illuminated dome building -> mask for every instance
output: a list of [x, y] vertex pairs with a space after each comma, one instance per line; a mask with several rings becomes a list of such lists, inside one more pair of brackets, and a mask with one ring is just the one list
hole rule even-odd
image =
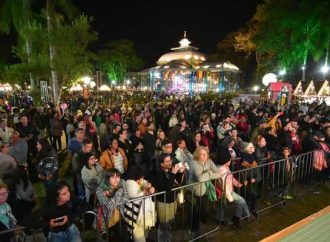
[[199, 52], [197, 47], [190, 46], [190, 42], [186, 37], [186, 32], [184, 32], [184, 38], [179, 42], [180, 46], [175, 48], [171, 48], [171, 51], [162, 55], [157, 62], [157, 66], [149, 69], [149, 85], [152, 90], [160, 91], [162, 90], [184, 92], [204, 92], [208, 91], [221, 92], [234, 92], [238, 87], [241, 72], [238, 67], [229, 62], [223, 62], [219, 63], [211, 62], [206, 62], [206, 56], [201, 52]]

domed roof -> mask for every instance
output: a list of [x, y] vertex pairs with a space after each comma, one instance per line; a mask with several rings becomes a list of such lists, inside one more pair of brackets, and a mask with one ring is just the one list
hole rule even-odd
[[179, 40], [180, 46], [175, 48], [171, 48], [172, 51], [164, 54], [158, 59], [157, 63], [158, 65], [162, 65], [167, 64], [172, 61], [185, 60], [192, 60], [196, 63], [204, 62], [206, 60], [205, 55], [195, 50], [198, 50], [198, 48], [188, 45], [191, 43], [186, 37], [186, 31], [184, 31], [184, 37], [180, 42]]
[[183, 51], [172, 51], [164, 54], [158, 59], [157, 64], [160, 65], [166, 64], [172, 61], [183, 60], [191, 60], [197, 61], [204, 62], [206, 59], [205, 55], [197, 51], [191, 50], [187, 50]]

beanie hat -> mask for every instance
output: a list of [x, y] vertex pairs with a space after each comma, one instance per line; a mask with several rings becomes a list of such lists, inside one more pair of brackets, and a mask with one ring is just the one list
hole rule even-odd
[[247, 147], [249, 143], [247, 142], [243, 142], [242, 145], [243, 150], [245, 150]]
[[253, 143], [245, 142], [243, 142], [242, 147], [243, 147], [243, 151], [248, 151], [246, 150], [250, 147], [248, 146], [253, 146]]

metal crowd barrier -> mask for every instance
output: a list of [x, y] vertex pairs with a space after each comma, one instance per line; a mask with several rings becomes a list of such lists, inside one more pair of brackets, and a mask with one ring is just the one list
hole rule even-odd
[[[172, 241], [193, 241], [203, 237], [216, 231], [219, 229], [219, 223], [212, 216], [206, 217], [204, 212], [207, 210], [214, 210], [216, 213], [219, 202], [220, 201], [212, 202], [206, 199], [206, 196], [196, 196], [193, 191], [202, 193], [203, 184], [209, 181], [204, 181], [178, 187], [166, 192], [161, 192], [147, 196], [132, 199], [127, 203], [132, 209], [128, 209], [130, 213], [134, 212], [131, 204], [138, 204], [145, 209], [145, 205], [150, 203], [146, 201], [150, 199], [154, 202], [158, 221], [152, 228], [145, 226], [145, 221], [150, 219], [150, 217], [143, 216], [142, 220], [142, 230], [146, 232], [143, 236], [147, 237], [149, 233], [157, 237], [156, 241], [160, 240], [159, 236], [163, 239], [168, 238]], [[199, 233], [192, 236], [193, 229], [197, 229], [199, 226]], [[140, 226], [131, 221], [127, 222], [133, 227]], [[169, 202], [170, 196], [174, 198], [174, 203]], [[200, 227], [200, 223], [204, 223], [204, 225]], [[209, 215], [213, 213], [213, 211], [208, 213]], [[220, 179], [215, 179], [215, 181]]]
[[313, 170], [313, 157], [314, 151], [313, 151], [298, 155], [296, 158], [296, 167], [294, 175], [294, 180], [300, 180], [306, 178], [310, 178], [309, 176], [314, 173], [316, 172], [314, 168]]
[[[290, 185], [295, 165], [295, 160], [291, 158], [269, 162], [255, 167], [238, 170], [226, 175], [223, 183], [226, 184], [228, 179], [232, 179], [234, 178], [243, 185], [239, 188], [235, 188], [234, 191], [246, 201], [250, 210], [254, 210], [257, 214], [273, 207], [280, 206], [283, 208], [286, 201], [285, 196], [290, 194]], [[221, 207], [225, 213], [227, 205], [227, 200], [224, 196], [221, 203]], [[225, 197], [226, 192], [226, 187], [224, 185], [223, 193]], [[221, 217], [225, 217], [223, 213]]]
[[[28, 229], [28, 228], [21, 226], [17, 226], [17, 227], [3, 231], [0, 231], [0, 239], [3, 239], [2, 236], [8, 234], [12, 234], [11, 240], [8, 240], [12, 242], [16, 242], [35, 241], [40, 242], [40, 236], [38, 236], [38, 233], [42, 233], [42, 230], [40, 229], [34, 229], [30, 230], [31, 234], [29, 235], [30, 239], [29, 240], [27, 239], [28, 237], [25, 233], [24, 231]], [[46, 241], [46, 239], [44, 236], [44, 241]], [[0, 240], [0, 241], [4, 241], [2, 240]]]
[[306, 186], [310, 186], [312, 183], [317, 182], [322, 182], [324, 179], [323, 175], [327, 175], [326, 174], [322, 168], [322, 170], [318, 170], [314, 168], [314, 155], [315, 151], [311, 151], [303, 154], [298, 155], [295, 160], [296, 165], [295, 170], [292, 177], [292, 184], [293, 194], [303, 200], [303, 191], [306, 191]]
[[[224, 178], [210, 180], [214, 185], [222, 180], [221, 191], [221, 197], [218, 201], [210, 202], [205, 193], [204, 196], [198, 196], [194, 193], [202, 193], [203, 187], [208, 181], [198, 182], [182, 186], [175, 188], [168, 192], [160, 192], [152, 195], [131, 199], [128, 203], [136, 203], [145, 208], [146, 199], [151, 199], [155, 204], [156, 212], [158, 215], [158, 221], [160, 212], [157, 208], [162, 208], [165, 215], [165, 220], [169, 219], [169, 231], [171, 241], [194, 241], [211, 234], [220, 228], [220, 222], [226, 219], [226, 214], [234, 215], [233, 206], [228, 206], [225, 187], [226, 181], [229, 177], [227, 174]], [[285, 210], [285, 204], [287, 200], [283, 198], [285, 194], [290, 195], [295, 195], [294, 190], [294, 185], [297, 184], [305, 178], [312, 179], [310, 175], [316, 172], [313, 168], [313, 152], [308, 152], [295, 158], [283, 159], [263, 164], [253, 168], [248, 168], [235, 171], [231, 173], [237, 180], [244, 184], [244, 181], [248, 181], [246, 186], [244, 185], [240, 188], [235, 189], [235, 192], [245, 199], [250, 209], [254, 198], [256, 201], [255, 211], [259, 213], [275, 207], [280, 206]], [[175, 216], [171, 217], [172, 211], [170, 206], [159, 206], [160, 200], [166, 203], [169, 199], [169, 192], [173, 195], [177, 204], [174, 212]], [[159, 223], [151, 227], [146, 227], [144, 222], [141, 229], [145, 232], [142, 236], [147, 237], [152, 234], [157, 236]], [[193, 236], [192, 232], [196, 228], [196, 224], [199, 229], [199, 233]], [[133, 227], [137, 225], [130, 220], [129, 224]], [[251, 182], [251, 178], [255, 179], [254, 183]], [[213, 215], [205, 217], [204, 214]], [[146, 221], [146, 216], [141, 219]], [[131, 208], [131, 214], [134, 208]]]
[[[125, 222], [134, 229], [137, 236], [152, 237], [158, 236], [157, 233], [163, 231], [162, 238], [165, 236], [170, 236], [171, 241], [193, 241], [209, 235], [220, 228], [220, 222], [226, 219], [227, 214], [233, 215], [233, 206], [229, 206], [226, 197], [226, 186], [227, 180], [233, 177], [244, 185], [234, 191], [245, 199], [250, 209], [256, 201], [255, 211], [259, 213], [277, 206], [282, 206], [283, 210], [286, 201], [283, 197], [284, 194], [300, 195], [299, 190], [300, 184], [306, 182], [311, 182], [314, 178], [319, 177], [322, 172], [316, 171], [313, 167], [313, 152], [309, 152], [300, 155], [295, 158], [285, 159], [275, 161], [260, 165], [256, 167], [234, 171], [219, 179], [215, 179], [211, 180], [213, 185], [221, 188], [221, 198], [214, 202], [210, 202], [206, 194], [199, 196], [196, 194], [203, 194], [204, 187], [208, 181], [204, 181], [186, 185], [175, 188], [167, 192], [165, 191], [150, 195], [132, 199], [126, 204], [126, 212], [131, 214], [135, 213], [133, 204], [138, 204], [140, 208], [144, 209], [143, 217], [139, 219], [140, 225], [132, 220], [126, 220]], [[150, 217], [147, 212], [150, 201], [154, 202], [154, 207], [157, 217], [158, 222], [154, 221], [150, 227]], [[92, 211], [88, 211], [82, 218], [82, 237], [86, 229], [86, 215], [91, 213], [96, 220], [98, 215]], [[108, 233], [104, 239], [101, 234], [97, 231], [97, 237], [98, 241], [109, 240]], [[175, 203], [168, 205], [163, 205], [169, 203], [170, 196], [173, 196]], [[0, 231], [0, 235], [11, 231]], [[159, 219], [163, 220], [163, 225], [159, 224]], [[194, 234], [193, 231], [198, 231], [198, 234]], [[125, 220], [121, 219], [121, 223]]]

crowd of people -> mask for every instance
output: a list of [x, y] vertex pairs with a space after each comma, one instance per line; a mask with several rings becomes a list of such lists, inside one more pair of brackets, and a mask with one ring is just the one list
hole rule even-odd
[[[258, 172], [250, 174], [240, 181], [234, 176], [230, 177], [231, 171], [255, 167], [281, 159], [286, 159], [285, 173], [289, 173], [293, 166], [290, 158], [305, 152], [320, 150], [325, 158], [318, 161], [314, 169], [325, 170], [329, 179], [330, 109], [325, 103], [293, 103], [286, 107], [280, 107], [275, 103], [265, 100], [256, 102], [244, 101], [235, 106], [227, 99], [204, 101], [196, 97], [188, 97], [168, 99], [166, 94], [157, 95], [149, 92], [144, 98], [149, 100], [142, 104], [129, 102], [124, 95], [117, 94], [104, 106], [97, 97], [83, 98], [79, 96], [65, 100], [65, 104], [56, 107], [50, 103], [42, 107], [37, 107], [30, 102], [18, 107], [11, 107], [10, 102], [2, 104], [0, 126], [0, 231], [11, 229], [18, 225], [30, 228], [42, 227], [48, 241], [81, 241], [80, 231], [72, 221], [88, 210], [95, 210], [98, 218], [91, 222], [96, 229], [107, 232], [111, 241], [146, 241], [150, 227], [158, 226], [158, 241], [171, 241], [173, 221], [180, 203], [185, 202], [193, 209], [188, 215], [190, 221], [189, 228], [194, 239], [200, 233], [200, 222], [205, 222], [210, 214], [207, 205], [209, 186], [208, 181], [214, 179], [221, 181], [227, 202], [234, 203], [236, 209], [232, 221], [236, 227], [240, 228], [240, 220], [242, 216], [258, 215], [256, 211], [256, 202], [258, 195], [254, 190], [248, 193], [252, 195], [245, 199], [236, 192], [236, 188], [251, 189], [263, 182]], [[34, 185], [37, 179], [42, 182], [47, 195], [41, 206], [36, 206], [36, 193]], [[182, 195], [176, 188], [201, 181], [198, 185], [189, 187]], [[292, 199], [284, 184], [280, 196], [286, 199]], [[154, 198], [146, 199], [142, 202], [136, 198], [164, 192]], [[9, 242], [13, 234], [9, 233], [0, 236]], [[73, 178], [69, 182], [62, 181], [66, 174]], [[220, 222], [226, 224], [220, 216]]]

